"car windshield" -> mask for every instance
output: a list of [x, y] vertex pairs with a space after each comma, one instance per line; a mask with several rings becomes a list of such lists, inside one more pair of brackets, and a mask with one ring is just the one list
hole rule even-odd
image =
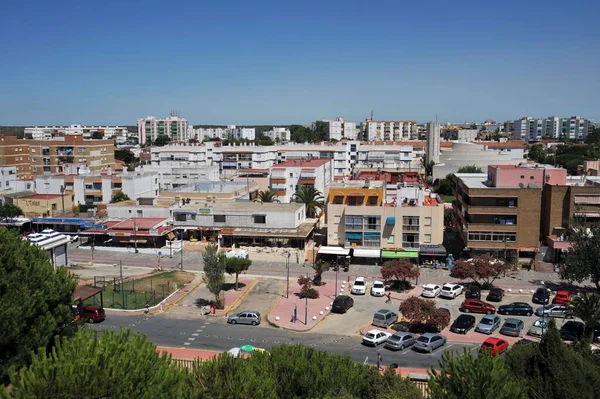
[[381, 283], [376, 283], [372, 286], [375, 288], [384, 288], [384, 285]]
[[389, 338], [388, 337], [388, 341], [395, 342], [400, 340], [400, 337], [393, 335]]
[[365, 284], [365, 282], [361, 281], [357, 281], [353, 284], [356, 286], [364, 286]]
[[447, 287], [445, 286], [441, 289], [447, 291], [451, 291], [452, 289], [452, 287]]
[[431, 287], [424, 287], [424, 291], [433, 291], [433, 288]]
[[480, 324], [491, 325], [493, 324], [493, 320], [485, 318], [483, 318], [480, 322]]
[[492, 343], [485, 342], [481, 345], [483, 346], [481, 347], [492, 348], [495, 346]]
[[541, 320], [537, 320], [533, 325], [535, 327], [546, 328], [548, 324], [547, 322]]
[[384, 316], [381, 314], [375, 314], [374, 317], [374, 319], [378, 319], [379, 320], [384, 319]]
[[374, 338], [375, 336], [375, 334], [371, 333], [367, 333], [366, 336], [366, 338]]
[[504, 327], [507, 328], [517, 328], [517, 325], [513, 323], [505, 323]]
[[428, 343], [430, 338], [426, 337], [420, 336], [422, 337], [419, 337], [417, 341], [424, 343]]

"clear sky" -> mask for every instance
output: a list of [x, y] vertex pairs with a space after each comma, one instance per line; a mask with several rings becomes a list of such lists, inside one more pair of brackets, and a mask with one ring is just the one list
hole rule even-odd
[[133, 124], [142, 116], [167, 116], [172, 108], [195, 124], [275, 124], [302, 123], [339, 116], [359, 122], [373, 111], [375, 119], [415, 119], [422, 123], [439, 115], [439, 121], [477, 121], [490, 118], [501, 121], [527, 116], [582, 116], [600, 120], [600, 0], [440, 1], [359, 1], [347, 0], [293, 1], [178, 1], [172, 0], [65, 1], [3, 1], [0, 28], [0, 125], [85, 124]]

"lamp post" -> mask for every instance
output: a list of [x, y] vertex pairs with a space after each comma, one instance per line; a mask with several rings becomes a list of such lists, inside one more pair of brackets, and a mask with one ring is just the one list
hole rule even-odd
[[[305, 325], [307, 325], [308, 315], [308, 291], [305, 296]], [[310, 277], [306, 276], [307, 279]]]
[[137, 246], [137, 226], [136, 219], [135, 217], [133, 218], [134, 224], [134, 241], [135, 253], [137, 253], [139, 252]]
[[288, 250], [285, 254], [286, 258], [287, 277], [286, 288], [286, 299], [289, 298], [289, 292], [290, 274], [290, 270], [289, 261], [291, 254]]
[[183, 270], [184, 265], [183, 248], [183, 239], [181, 235], [180, 240], [180, 270], [184, 271]]
[[506, 277], [507, 261], [508, 263], [507, 256], [507, 242], [508, 238], [506, 237], [505, 236], [503, 240], [504, 242], [504, 258], [505, 262], [504, 273], [504, 277]]
[[65, 211], [64, 200], [65, 186], [63, 185], [61, 185], [60, 188], [61, 196], [62, 206], [62, 210], [63, 216]]

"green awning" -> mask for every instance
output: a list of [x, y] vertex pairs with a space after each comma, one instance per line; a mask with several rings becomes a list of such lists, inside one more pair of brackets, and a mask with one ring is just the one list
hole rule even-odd
[[385, 259], [389, 259], [410, 258], [418, 258], [419, 256], [419, 252], [415, 251], [395, 251], [383, 250], [381, 254], [381, 257]]

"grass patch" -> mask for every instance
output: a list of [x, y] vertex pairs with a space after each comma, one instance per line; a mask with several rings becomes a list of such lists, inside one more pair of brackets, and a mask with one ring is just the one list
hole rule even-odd
[[[99, 284], [98, 288], [102, 288], [102, 304], [105, 308], [126, 309], [142, 309], [147, 304], [150, 306], [155, 306], [176, 290], [191, 282], [194, 278], [193, 273], [178, 271], [169, 271], [165, 272], [160, 272], [139, 279], [131, 278], [126, 279], [122, 285], [123, 289], [121, 289], [121, 285], [118, 280], [112, 279], [107, 279], [103, 286]], [[100, 306], [100, 295], [97, 295], [83, 302], [86, 305], [91, 305]]]
[[442, 195], [440, 196], [445, 203], [451, 203], [456, 200], [456, 196]]

